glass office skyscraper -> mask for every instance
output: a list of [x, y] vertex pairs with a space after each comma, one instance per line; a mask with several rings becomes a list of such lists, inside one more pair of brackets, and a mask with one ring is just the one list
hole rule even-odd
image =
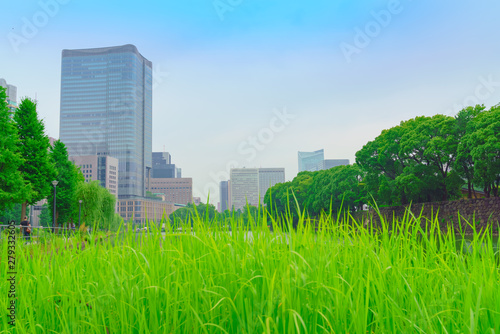
[[119, 159], [118, 185], [118, 198], [144, 197], [145, 190], [146, 167], [152, 168], [152, 63], [141, 55], [133, 44], [124, 46], [71, 50], [62, 50], [60, 129], [60, 139], [67, 145], [69, 156], [100, 155], [109, 156]]
[[324, 150], [323, 149], [312, 152], [304, 152], [298, 151], [298, 172], [307, 171], [319, 171], [319, 164], [324, 161]]

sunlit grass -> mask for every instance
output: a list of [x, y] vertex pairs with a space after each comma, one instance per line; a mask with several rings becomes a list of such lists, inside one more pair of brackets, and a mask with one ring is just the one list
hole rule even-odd
[[[300, 217], [297, 229], [290, 228], [290, 219], [281, 218], [279, 223], [264, 211], [246, 226], [235, 220], [221, 228], [219, 222], [200, 221], [197, 217], [192, 222], [183, 222], [185, 232], [180, 233], [167, 226], [166, 234], [151, 224], [148, 233], [122, 232], [115, 240], [88, 238], [84, 250], [77, 246], [83, 241], [78, 236], [67, 239], [55, 238], [44, 243], [28, 244], [17, 242], [17, 333], [107, 333], [200, 333], [461, 333], [498, 333], [500, 328], [500, 274], [498, 266], [499, 257], [491, 231], [475, 231], [469, 246], [465, 244], [459, 231], [440, 232], [437, 221], [428, 221], [420, 227], [424, 218], [408, 215], [401, 221], [386, 223], [380, 228], [358, 224], [347, 215], [321, 217], [315, 226], [303, 223], [307, 217]], [[6, 314], [8, 299], [6, 293], [7, 281], [1, 280], [0, 308]], [[8, 331], [7, 317], [2, 315], [2, 328]], [[6, 250], [3, 242], [2, 271], [6, 273], [4, 257]], [[267, 226], [273, 225], [273, 233]]]

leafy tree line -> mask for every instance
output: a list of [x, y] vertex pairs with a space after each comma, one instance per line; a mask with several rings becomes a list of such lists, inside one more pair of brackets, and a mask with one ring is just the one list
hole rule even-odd
[[461, 110], [455, 117], [440, 115], [430, 117], [422, 116], [402, 122], [397, 126], [385, 130], [356, 153], [356, 161], [353, 165], [335, 167], [329, 170], [314, 172], [301, 172], [292, 181], [276, 185], [270, 188], [265, 196], [265, 202], [268, 207], [279, 213], [286, 212], [288, 207], [293, 215], [298, 206], [312, 215], [317, 215], [323, 212], [337, 211], [341, 207], [359, 211], [362, 206], [375, 200], [378, 205], [402, 205], [411, 203], [454, 200], [461, 197], [461, 188], [467, 186], [469, 198], [473, 198], [478, 187], [483, 190], [486, 197], [499, 196], [500, 176], [500, 104], [487, 110], [483, 104]]
[[232, 221], [238, 221], [247, 224], [251, 219], [255, 219], [259, 212], [259, 208], [254, 206], [248, 206], [240, 210], [241, 209], [232, 211], [226, 210], [225, 212], [219, 213], [216, 209], [214, 205], [201, 203], [199, 205], [195, 205], [189, 202], [186, 206], [178, 209], [168, 216], [171, 224], [183, 223], [191, 221], [197, 217], [202, 221], [209, 223], [213, 222], [217, 222], [217, 224], [224, 224], [229, 223]]
[[[47, 208], [53, 209], [53, 190], [52, 181], [57, 180], [56, 195], [56, 227], [78, 222], [79, 205], [78, 200], [83, 200], [82, 209], [82, 216], [87, 222], [110, 221], [114, 220], [115, 197], [95, 182], [85, 183], [84, 177], [79, 168], [70, 161], [65, 144], [58, 140], [51, 148], [43, 121], [38, 118], [35, 101], [29, 98], [23, 98], [13, 115], [7, 107], [5, 89], [0, 86], [0, 220], [9, 220], [14, 219], [20, 222], [27, 213], [27, 207], [47, 198], [48, 202]], [[48, 215], [45, 209], [43, 217], [45, 225]], [[50, 215], [50, 224], [52, 224], [52, 215]]]

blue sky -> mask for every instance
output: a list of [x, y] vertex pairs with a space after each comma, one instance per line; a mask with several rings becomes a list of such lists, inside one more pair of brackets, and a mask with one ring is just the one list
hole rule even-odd
[[[499, 1], [328, 1], [270, 0], [108, 1], [68, 0], [12, 1], [0, 0], [0, 11], [4, 14], [0, 23], [0, 76], [18, 87], [18, 95], [38, 98], [40, 112], [50, 136], [58, 137], [61, 50], [133, 44], [153, 63], [155, 78], [153, 114], [153, 150], [171, 152], [174, 163], [183, 168], [183, 176], [193, 177], [195, 194], [205, 199], [210, 190], [212, 203], [218, 200], [217, 182], [227, 177], [230, 166], [263, 167], [285, 167], [287, 180], [297, 174], [297, 152], [324, 148], [326, 158], [347, 158], [353, 161], [355, 152], [384, 129], [419, 115], [453, 114], [462, 106], [479, 102], [489, 106], [500, 103], [500, 23], [496, 16], [500, 9]], [[26, 28], [32, 24], [36, 31]]]

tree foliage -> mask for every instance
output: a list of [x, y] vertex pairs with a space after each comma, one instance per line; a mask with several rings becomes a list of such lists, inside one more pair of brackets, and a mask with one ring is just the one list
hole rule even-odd
[[356, 153], [356, 162], [366, 174], [365, 181], [367, 191], [381, 204], [395, 205], [418, 202], [442, 201], [459, 198], [462, 181], [457, 172], [452, 169], [456, 158], [458, 144], [456, 127], [454, 118], [442, 115], [436, 115], [432, 117], [422, 116], [403, 122], [398, 126], [385, 130], [373, 141], [366, 144], [361, 150]]
[[84, 222], [86, 226], [96, 226], [100, 229], [109, 229], [114, 224], [115, 216], [115, 209], [116, 199], [114, 195], [109, 192], [109, 190], [100, 186], [99, 181], [92, 181], [88, 183], [83, 182], [78, 184], [75, 197], [77, 204], [75, 211], [76, 216], [78, 213], [78, 200], [82, 200], [81, 209], [81, 213], [82, 225]]
[[499, 196], [498, 189], [500, 185], [500, 104], [480, 114], [472, 121], [471, 127], [471, 132], [467, 137], [467, 147], [469, 148], [474, 167], [474, 178], [478, 184], [482, 186], [487, 197], [494, 196]]
[[349, 165], [347, 166], [339, 166], [326, 170], [314, 172], [301, 172], [292, 181], [284, 183], [277, 184], [269, 188], [265, 196], [264, 201], [268, 209], [277, 214], [286, 214], [296, 217], [305, 210], [309, 215], [318, 215], [324, 212], [337, 211], [344, 208], [354, 211], [362, 209], [366, 196], [364, 186], [361, 182], [362, 178], [362, 172], [358, 165]]
[[[14, 203], [22, 203], [32, 192], [31, 184], [27, 183], [23, 178], [20, 169], [25, 162], [19, 151], [19, 139], [15, 125], [10, 116], [11, 114], [7, 106], [5, 88], [0, 86], [0, 211], [9, 207]], [[20, 211], [16, 221], [21, 215]]]
[[47, 197], [51, 192], [52, 187], [50, 182], [54, 179], [54, 169], [51, 163], [48, 150], [50, 146], [48, 137], [45, 133], [45, 128], [43, 122], [37, 118], [36, 102], [28, 98], [24, 98], [14, 114], [14, 121], [16, 125], [19, 137], [18, 148], [20, 155], [24, 161], [19, 168], [25, 182], [31, 184], [31, 191], [25, 196], [22, 209], [22, 216], [25, 216], [26, 205], [33, 204]]
[[[69, 158], [66, 147], [60, 140], [57, 140], [51, 149], [50, 156], [55, 172], [55, 178], [58, 182], [56, 189], [56, 222], [57, 224], [61, 223], [63, 225], [75, 221], [75, 212], [78, 207], [78, 200], [76, 197], [76, 191], [79, 183], [83, 183], [84, 179], [83, 175], [80, 171]], [[48, 200], [50, 207], [53, 207], [53, 196], [49, 196]]]

